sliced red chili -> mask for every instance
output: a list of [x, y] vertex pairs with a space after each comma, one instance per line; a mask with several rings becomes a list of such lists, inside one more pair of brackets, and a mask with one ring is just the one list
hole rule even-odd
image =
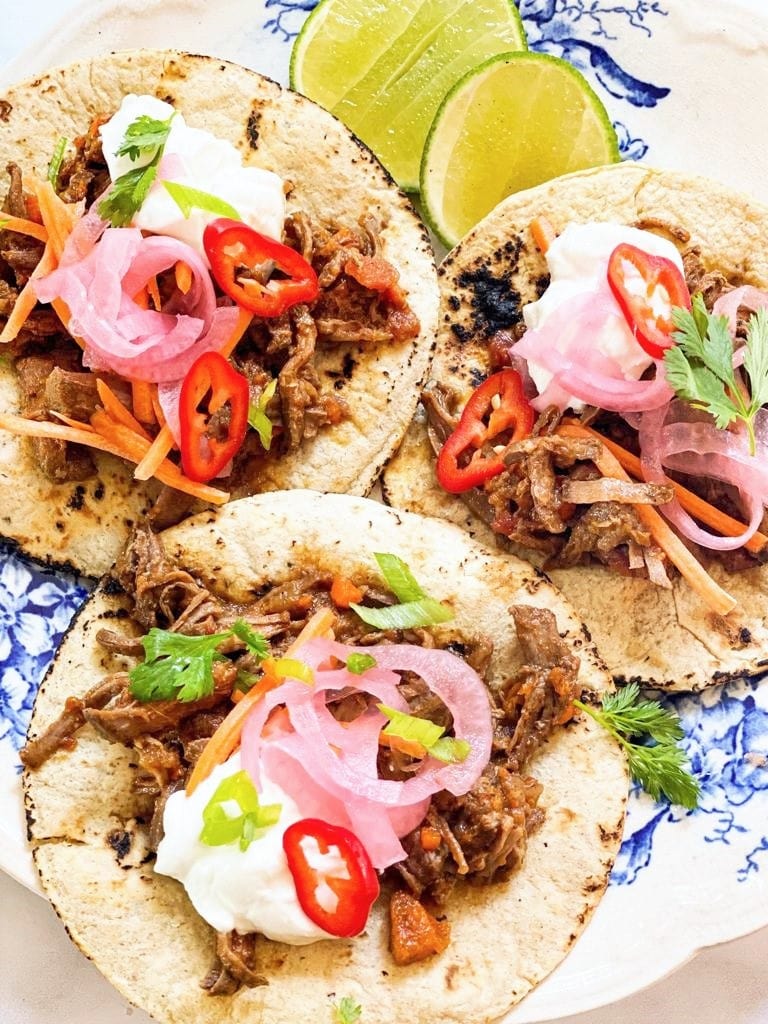
[[216, 477], [241, 447], [248, 427], [249, 387], [247, 379], [233, 368], [218, 352], [203, 353], [193, 364], [182, 383], [179, 401], [179, 411], [181, 438], [181, 458], [183, 471], [191, 480], [206, 482]]
[[[349, 830], [317, 819], [307, 818], [294, 823], [287, 828], [283, 837], [283, 845], [289, 868], [293, 877], [299, 902], [306, 915], [321, 928], [330, 934], [342, 937], [356, 936], [364, 929], [371, 907], [379, 894], [379, 881], [369, 856], [360, 840]], [[338, 862], [339, 857], [344, 865], [340, 871]], [[323, 860], [327, 860], [327, 871], [324, 868]]]
[[675, 307], [691, 308], [690, 294], [682, 273], [675, 263], [664, 257], [652, 255], [629, 243], [622, 243], [614, 249], [609, 259], [607, 275], [609, 284], [633, 334], [646, 353], [655, 359], [663, 358], [664, 350], [674, 345], [672, 334], [675, 329], [671, 311]]
[[504, 470], [503, 455], [492, 450], [495, 446], [523, 439], [529, 435], [535, 421], [535, 413], [525, 396], [520, 376], [515, 370], [505, 369], [490, 376], [473, 392], [462, 413], [457, 427], [444, 444], [437, 459], [437, 475], [440, 485], [449, 493], [460, 493], [473, 487], [480, 486]]
[[212, 274], [222, 290], [240, 306], [262, 317], [277, 317], [297, 303], [314, 301], [319, 291], [317, 276], [311, 265], [294, 249], [256, 231], [244, 223], [220, 217], [207, 225], [203, 237], [204, 248], [211, 266]]

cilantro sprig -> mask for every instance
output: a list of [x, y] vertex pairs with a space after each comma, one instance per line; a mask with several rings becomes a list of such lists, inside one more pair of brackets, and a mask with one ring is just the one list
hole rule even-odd
[[189, 636], [153, 627], [141, 640], [146, 659], [129, 673], [131, 694], [137, 699], [143, 701], [178, 699], [183, 702], [197, 700], [214, 692], [213, 663], [225, 659], [218, 649], [225, 640], [236, 637], [244, 643], [249, 653], [261, 661], [269, 655], [269, 644], [262, 634], [255, 632], [244, 620], [238, 619], [230, 629], [219, 633], [199, 636]]
[[116, 156], [127, 155], [134, 162], [144, 155], [152, 154], [151, 159], [145, 165], [129, 170], [115, 181], [107, 196], [99, 204], [97, 213], [114, 227], [128, 226], [144, 202], [156, 177], [159, 164], [171, 130], [171, 123], [175, 115], [175, 110], [165, 121], [142, 114], [127, 127], [124, 140], [116, 152]]
[[[575, 699], [574, 705], [589, 715], [612, 735], [625, 750], [631, 775], [656, 801], [665, 796], [673, 803], [691, 809], [697, 807], [700, 790], [699, 783], [688, 771], [688, 760], [684, 750], [677, 744], [684, 734], [678, 717], [674, 712], [661, 706], [659, 702], [641, 698], [638, 684], [631, 683], [612, 694], [602, 696], [602, 708], [597, 708]], [[654, 741], [650, 744], [633, 741], [643, 736]]]
[[750, 454], [755, 455], [756, 443], [754, 423], [757, 412], [768, 400], [768, 314], [765, 309], [760, 309], [750, 317], [747, 327], [744, 369], [749, 382], [749, 393], [745, 394], [737, 379], [733, 363], [733, 344], [726, 317], [713, 315], [707, 311], [701, 293], [693, 295], [691, 311], [676, 307], [671, 315], [677, 329], [673, 335], [676, 344], [665, 352], [664, 359], [667, 380], [676, 393], [695, 407], [711, 413], [719, 429], [725, 429], [736, 420], [744, 422], [748, 433]]

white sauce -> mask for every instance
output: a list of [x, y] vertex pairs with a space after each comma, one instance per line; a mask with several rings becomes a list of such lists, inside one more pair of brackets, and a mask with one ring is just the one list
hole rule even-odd
[[[189, 798], [183, 791], [173, 794], [167, 802], [163, 819], [165, 834], [158, 849], [155, 871], [175, 878], [183, 884], [196, 911], [217, 931], [258, 932], [273, 940], [298, 945], [334, 938], [312, 922], [301, 909], [282, 845], [282, 837], [289, 825], [303, 817], [289, 796], [262, 774], [259, 796], [261, 805], [282, 804], [279, 821], [242, 852], [237, 841], [221, 846], [208, 846], [198, 839], [203, 826], [202, 812], [221, 781], [240, 770], [240, 756], [237, 752], [224, 764], [216, 768]], [[326, 856], [314, 851], [322, 860], [323, 871], [327, 873], [343, 869], [341, 858], [335, 864], [332, 847]], [[331, 889], [327, 887], [331, 897], [336, 899]]]
[[[187, 126], [181, 113], [177, 112], [173, 119], [162, 159], [168, 158], [168, 179], [215, 196], [233, 206], [243, 221], [256, 230], [275, 239], [281, 240], [285, 215], [285, 199], [282, 178], [270, 171], [251, 166], [243, 166], [240, 153], [230, 142], [217, 138], [207, 131]], [[188, 220], [184, 218], [178, 206], [165, 189], [159, 175], [147, 198], [133, 220], [133, 226], [158, 234], [167, 235], [184, 241], [204, 256], [202, 237], [205, 226], [220, 215], [194, 208]], [[155, 97], [130, 95], [125, 96], [119, 109], [100, 129], [105, 158], [112, 182], [128, 171], [145, 166], [153, 157], [153, 153], [141, 154], [135, 162], [127, 155], [116, 157], [116, 152], [124, 142], [127, 127], [142, 115], [165, 121], [173, 112], [174, 107]]]
[[[523, 318], [528, 329], [540, 329], [563, 303], [577, 296], [594, 291], [605, 282], [609, 257], [618, 244], [629, 243], [650, 254], [668, 258], [682, 271], [683, 267], [680, 255], [673, 243], [653, 233], [614, 223], [570, 224], [551, 244], [546, 255], [551, 281], [540, 300], [523, 306]], [[625, 378], [638, 380], [653, 361], [635, 339], [617, 302], [611, 294], [610, 301], [615, 311], [607, 317], [601, 330], [593, 342], [597, 349], [617, 361]], [[553, 375], [530, 358], [527, 363], [529, 372], [540, 394], [544, 391]], [[584, 409], [584, 403], [571, 395], [568, 405], [575, 410]], [[638, 286], [642, 283], [639, 273], [636, 282]]]

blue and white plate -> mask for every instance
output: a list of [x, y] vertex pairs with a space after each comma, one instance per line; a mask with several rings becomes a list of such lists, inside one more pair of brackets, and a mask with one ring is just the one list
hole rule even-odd
[[[686, 749], [704, 790], [700, 808], [692, 813], [653, 802], [642, 793], [632, 792], [625, 837], [607, 893], [585, 934], [563, 965], [509, 1016], [509, 1024], [526, 1024], [580, 1012], [620, 999], [661, 978], [704, 947], [740, 936], [768, 923], [768, 681], [751, 680], [673, 699], [684, 725]], [[697, 0], [518, 0], [531, 47], [567, 58], [589, 77], [615, 121], [625, 157], [721, 179], [768, 202], [768, 176], [764, 172], [764, 146], [768, 131], [768, 110], [762, 100], [768, 93], [768, 19], [760, 13], [760, 0], [731, 0], [726, 4]], [[171, 46], [233, 59], [285, 83], [291, 43], [315, 0], [234, 0], [214, 5], [205, 0], [100, 0], [78, 6], [39, 43], [1, 71], [6, 83], [75, 58], [115, 48]], [[0, 547], [0, 867], [33, 888], [35, 881], [25, 842], [20, 800], [18, 755], [38, 683], [69, 620], [88, 593], [83, 581], [41, 569]]]

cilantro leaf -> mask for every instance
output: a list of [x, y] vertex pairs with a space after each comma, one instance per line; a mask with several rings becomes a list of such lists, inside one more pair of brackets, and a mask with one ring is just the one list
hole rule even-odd
[[[602, 697], [601, 708], [595, 708], [576, 699], [573, 704], [589, 715], [612, 735], [625, 750], [631, 775], [656, 801], [665, 795], [670, 801], [692, 810], [697, 806], [700, 791], [699, 782], [689, 773], [687, 755], [676, 743], [683, 735], [678, 716], [657, 702], [641, 698], [638, 685], [633, 682], [614, 694], [607, 694]], [[651, 744], [634, 742], [632, 737], [645, 737], [654, 740]]]
[[343, 996], [334, 1006], [334, 1024], [356, 1024], [359, 1020], [361, 1016], [362, 1010], [361, 1006], [350, 996]]
[[262, 635], [251, 629], [244, 620], [237, 620], [230, 630], [202, 636], [190, 636], [154, 627], [141, 641], [146, 659], [129, 673], [131, 694], [139, 701], [167, 700], [194, 701], [213, 693], [213, 666], [215, 661], [224, 660], [224, 656], [217, 649], [226, 640], [236, 637], [244, 643], [250, 654], [262, 659], [269, 655], [269, 644]]
[[716, 316], [707, 312], [701, 293], [693, 296], [691, 311], [680, 308], [673, 309], [672, 317], [677, 329], [673, 335], [676, 344], [664, 353], [665, 372], [668, 382], [678, 396], [710, 414], [719, 429], [725, 429], [736, 420], [742, 420], [747, 430], [751, 454], [755, 455], [756, 443], [754, 423], [756, 414], [768, 401], [768, 316], [764, 309], [751, 316], [748, 324], [744, 358], [744, 369], [749, 380], [750, 394], [746, 395], [745, 388], [737, 378], [733, 363], [734, 346], [726, 316]]
[[126, 155], [134, 162], [143, 154], [160, 149], [165, 146], [171, 130], [171, 123], [175, 115], [175, 111], [166, 119], [162, 120], [154, 118], [148, 115], [141, 115], [128, 125], [123, 142], [118, 148], [115, 155], [119, 156]]
[[132, 161], [138, 160], [140, 156], [153, 153], [152, 157], [146, 165], [131, 169], [117, 179], [97, 208], [100, 216], [114, 227], [123, 227], [129, 225], [144, 202], [155, 180], [158, 168], [171, 128], [174, 112], [165, 120], [158, 120], [143, 114], [128, 126], [123, 143], [116, 151], [116, 155], [128, 155]]

